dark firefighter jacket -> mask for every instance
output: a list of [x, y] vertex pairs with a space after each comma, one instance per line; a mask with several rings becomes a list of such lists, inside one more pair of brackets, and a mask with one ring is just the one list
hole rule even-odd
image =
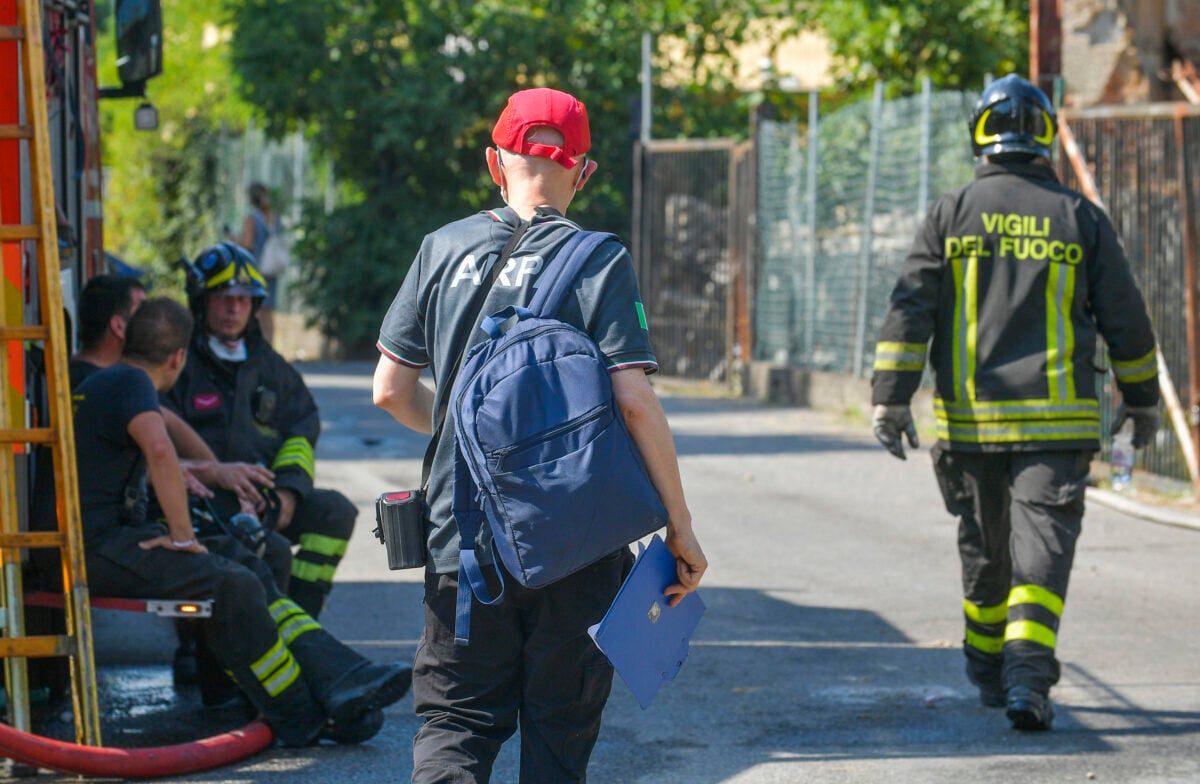
[[271, 348], [255, 328], [246, 335], [248, 357], [242, 363], [228, 363], [213, 356], [201, 329], [192, 343], [185, 367], [175, 385], [162, 401], [190, 424], [209, 445], [220, 461], [260, 463], [274, 471], [276, 489], [293, 489], [302, 499], [312, 490], [315, 467], [314, 449], [320, 430], [320, 420], [316, 404], [298, 372]]
[[1144, 302], [1132, 277], [1124, 252], [1106, 215], [1083, 196], [1061, 185], [1050, 167], [1036, 164], [987, 164], [977, 170], [975, 182], [941, 197], [931, 208], [894, 289], [875, 352], [872, 402], [876, 404], [908, 403], [920, 383], [928, 348], [935, 384], [935, 411], [939, 441], [947, 448], [974, 451], [1009, 451], [1099, 448], [1100, 423], [1094, 363], [1098, 331], [1107, 344], [1116, 381], [1129, 406], [1158, 404], [1155, 340]]

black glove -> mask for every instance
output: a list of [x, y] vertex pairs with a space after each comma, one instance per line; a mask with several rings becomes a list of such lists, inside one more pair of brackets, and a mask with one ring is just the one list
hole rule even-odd
[[901, 433], [906, 436], [910, 447], [915, 448], [919, 446], [917, 435], [909, 404], [895, 404], [887, 405], [882, 404], [874, 406], [873, 429], [877, 439], [892, 455], [904, 461], [906, 457], [901, 438]]
[[1133, 435], [1132, 444], [1135, 449], [1143, 448], [1152, 442], [1158, 429], [1159, 419], [1158, 406], [1137, 407], [1121, 404], [1118, 408], [1112, 424], [1111, 434], [1115, 436], [1128, 419], [1133, 419]]

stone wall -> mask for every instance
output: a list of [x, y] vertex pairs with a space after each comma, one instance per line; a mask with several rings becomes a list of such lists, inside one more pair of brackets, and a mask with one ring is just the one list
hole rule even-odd
[[1169, 100], [1179, 100], [1181, 96], [1169, 78], [1170, 60], [1182, 53], [1200, 68], [1200, 0], [1063, 0], [1062, 47], [1063, 71], [1066, 87], [1065, 103], [1072, 106]]

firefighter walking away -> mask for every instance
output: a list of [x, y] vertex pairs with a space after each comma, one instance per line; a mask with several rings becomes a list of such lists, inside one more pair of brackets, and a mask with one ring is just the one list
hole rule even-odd
[[1104, 338], [1122, 400], [1113, 428], [1132, 418], [1136, 448], [1148, 444], [1158, 427], [1155, 335], [1122, 247], [1106, 214], [1080, 194], [1061, 185], [1048, 162], [1057, 122], [1051, 102], [1032, 83], [1013, 74], [991, 83], [978, 101], [968, 127], [975, 154], [984, 157], [973, 182], [941, 197], [930, 209], [895, 286], [876, 349], [872, 385], [875, 436], [894, 456], [904, 459], [904, 444], [919, 445], [909, 408], [927, 361], [933, 372], [937, 441], [932, 450], [935, 473], [948, 511], [957, 518], [964, 598], [966, 672], [985, 706], [1003, 707], [1016, 730], [1049, 730], [1053, 722], [1050, 688], [1058, 681], [1057, 636], [1082, 517], [1090, 462], [1100, 443], [1100, 415], [1093, 362], [1098, 338]]

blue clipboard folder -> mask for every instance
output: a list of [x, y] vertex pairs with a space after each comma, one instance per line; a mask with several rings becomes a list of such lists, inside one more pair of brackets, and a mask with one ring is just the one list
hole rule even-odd
[[636, 697], [642, 709], [646, 709], [663, 683], [674, 679], [687, 658], [690, 640], [705, 610], [705, 604], [695, 592], [689, 594], [673, 609], [662, 592], [676, 581], [676, 561], [660, 537], [655, 535], [648, 546], [642, 549], [630, 573], [601, 622], [589, 628], [589, 634]]

